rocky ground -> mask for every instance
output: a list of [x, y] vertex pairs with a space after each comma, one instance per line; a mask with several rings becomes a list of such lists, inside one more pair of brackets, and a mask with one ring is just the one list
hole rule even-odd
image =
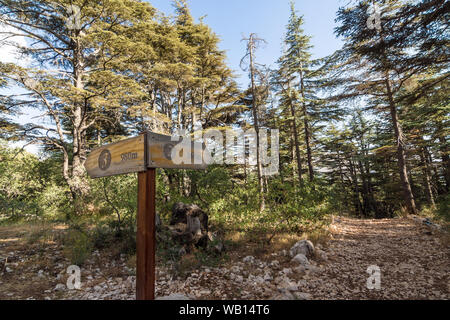
[[[331, 226], [333, 236], [326, 244], [313, 246], [308, 240], [269, 254], [249, 256], [241, 250], [230, 254], [230, 260], [216, 268], [202, 268], [193, 272], [186, 278], [175, 279], [165, 268], [158, 268], [156, 289], [158, 297], [197, 299], [300, 299], [450, 299], [450, 254], [448, 238], [433, 227], [423, 223], [421, 219], [410, 218], [382, 220], [362, 220], [346, 218], [336, 218]], [[24, 231], [2, 227], [0, 231], [0, 299], [118, 299], [122, 300], [135, 299], [135, 271], [124, 255], [111, 260], [105, 252], [96, 251], [81, 269], [81, 287], [78, 291], [66, 288], [68, 263], [56, 241], [44, 247], [40, 246], [38, 250], [29, 244], [25, 245], [21, 240]], [[367, 270], [371, 266], [378, 266], [380, 273], [380, 288], [371, 290], [366, 287], [370, 275]]]

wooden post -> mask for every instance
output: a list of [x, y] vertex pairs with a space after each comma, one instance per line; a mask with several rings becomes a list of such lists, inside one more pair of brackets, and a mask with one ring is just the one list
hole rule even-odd
[[156, 212], [155, 203], [156, 181], [156, 169], [149, 169], [145, 172], [138, 173], [138, 203], [137, 226], [137, 255], [136, 288], [136, 300], [155, 300], [155, 245], [156, 241], [155, 236], [155, 218]]

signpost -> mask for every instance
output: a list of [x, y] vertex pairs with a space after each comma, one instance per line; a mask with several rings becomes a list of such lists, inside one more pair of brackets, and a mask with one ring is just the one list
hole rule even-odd
[[[204, 145], [199, 148], [193, 148], [198, 143], [186, 142], [181, 139], [173, 141], [172, 137], [150, 132], [146, 132], [136, 137], [94, 149], [89, 155], [85, 165], [90, 178], [97, 178], [138, 172], [138, 202], [137, 225], [137, 247], [136, 300], [155, 300], [155, 241], [155, 222], [156, 210], [155, 206], [156, 184], [156, 168], [203, 170], [207, 168], [202, 156]], [[182, 159], [189, 159], [186, 163], [180, 162], [179, 157], [174, 157], [182, 143], [189, 147], [186, 155], [182, 155]], [[187, 151], [183, 150], [181, 154]]]

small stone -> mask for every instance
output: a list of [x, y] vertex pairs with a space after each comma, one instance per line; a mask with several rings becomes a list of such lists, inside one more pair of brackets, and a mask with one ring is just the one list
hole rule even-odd
[[293, 273], [293, 272], [291, 268], [284, 268], [282, 272], [283, 274], [288, 275]]
[[211, 293], [211, 291], [207, 289], [203, 290], [202, 290], [198, 293], [203, 296], [206, 295], [210, 295]]
[[314, 246], [312, 242], [308, 240], [302, 240], [298, 242], [290, 249], [289, 253], [291, 257], [294, 257], [299, 254], [302, 254], [307, 257], [312, 256], [314, 252]]
[[298, 273], [302, 274], [303, 273], [306, 271], [306, 267], [302, 265], [299, 266], [295, 268], [294, 269], [295, 272]]
[[292, 262], [294, 262], [302, 266], [306, 266], [305, 267], [310, 265], [309, 261], [305, 255], [303, 254], [297, 254], [292, 260]]
[[289, 292], [297, 291], [298, 289], [298, 285], [294, 283], [290, 282], [288, 282], [284, 283], [281, 287], [280, 285], [279, 290], [283, 291], [284, 290], [291, 291]]
[[243, 261], [244, 263], [248, 263], [251, 264], [255, 262], [255, 258], [252, 256], [248, 256], [244, 258]]
[[270, 264], [271, 267], [274, 268], [279, 268], [280, 265], [279, 261], [275, 260], [273, 260]]
[[63, 284], [57, 284], [54, 290], [57, 291], [64, 291], [66, 288], [67, 287]]
[[264, 281], [272, 281], [273, 279], [273, 278], [270, 274], [266, 273], [268, 274], [265, 274], [264, 279]]

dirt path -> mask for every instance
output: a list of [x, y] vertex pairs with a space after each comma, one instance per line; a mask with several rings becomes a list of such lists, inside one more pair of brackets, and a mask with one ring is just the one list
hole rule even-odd
[[[366, 220], [336, 218], [330, 229], [334, 237], [321, 247], [326, 256], [310, 258], [311, 268], [304, 272], [298, 271], [288, 254], [290, 246], [286, 245], [285, 250], [247, 257], [241, 249], [230, 253], [230, 259], [226, 264], [216, 268], [202, 268], [191, 273], [189, 277], [176, 280], [165, 268], [158, 268], [157, 285], [157, 296], [165, 296], [176, 293], [195, 299], [450, 299], [450, 250], [447, 239], [423, 224], [412, 219]], [[63, 288], [67, 278], [66, 270], [70, 263], [63, 256], [63, 247], [53, 240], [44, 245], [34, 245], [26, 240], [28, 230], [18, 227], [8, 228], [0, 227], [0, 299], [134, 299], [135, 285], [134, 271], [123, 257], [114, 259], [108, 256], [108, 252], [95, 252], [82, 267], [82, 290], [70, 290]], [[369, 266], [377, 266], [380, 271], [380, 289], [367, 289], [367, 279], [371, 276], [367, 271]]]
[[[330, 241], [327, 250], [329, 260], [324, 266], [324, 270], [320, 274], [307, 277], [308, 287], [317, 299], [450, 299], [450, 285], [449, 281], [450, 267], [450, 253], [448, 244], [444, 238], [439, 236], [428, 227], [411, 219], [364, 220], [337, 218], [332, 227], [334, 239]], [[370, 275], [367, 271], [368, 266], [379, 266], [381, 275], [381, 290], [367, 290], [367, 280]]]

